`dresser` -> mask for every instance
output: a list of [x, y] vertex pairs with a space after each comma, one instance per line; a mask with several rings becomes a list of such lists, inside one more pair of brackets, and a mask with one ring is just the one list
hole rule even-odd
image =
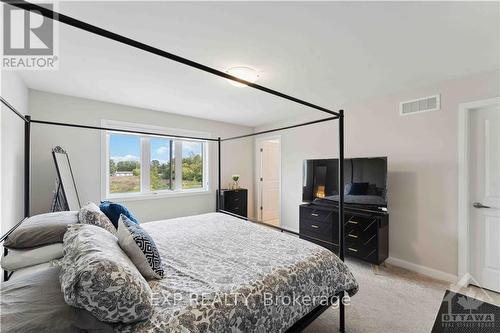
[[220, 193], [221, 193], [221, 198], [220, 203], [221, 205], [221, 209], [241, 216], [248, 217], [247, 211], [248, 209], [247, 203], [248, 201], [248, 193], [247, 189], [238, 189], [232, 190], [226, 189], [222, 189]]
[[[389, 248], [389, 213], [381, 211], [374, 211], [351, 208], [344, 208], [345, 254], [377, 265], [383, 263], [388, 256]], [[339, 249], [339, 228], [338, 207], [332, 204], [321, 204], [312, 203], [300, 205], [299, 226], [300, 238], [308, 240], [338, 253]]]

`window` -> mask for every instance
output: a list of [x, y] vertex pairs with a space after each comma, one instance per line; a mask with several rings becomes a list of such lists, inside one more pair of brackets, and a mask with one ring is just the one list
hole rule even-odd
[[109, 152], [110, 156], [109, 161], [109, 193], [129, 193], [140, 192], [141, 188], [141, 181], [140, 172], [141, 168], [140, 161], [140, 150], [141, 146], [140, 137], [125, 135], [114, 135], [110, 135], [109, 146]]
[[203, 188], [203, 144], [200, 142], [182, 141], [182, 188], [184, 189]]
[[[208, 191], [208, 181], [206, 176], [207, 142], [201, 141], [153, 136], [125, 134], [110, 131], [105, 134], [105, 141], [106, 147], [105, 151], [106, 171], [105, 188], [102, 195], [107, 198], [120, 197], [136, 197], [161, 194], [173, 194], [183, 192], [191, 192]], [[150, 128], [140, 128], [141, 131], [158, 131]]]
[[150, 191], [167, 190], [175, 190], [175, 185], [174, 162], [175, 164], [173, 149], [173, 140], [169, 140], [153, 138], [150, 141], [151, 154], [150, 171]]

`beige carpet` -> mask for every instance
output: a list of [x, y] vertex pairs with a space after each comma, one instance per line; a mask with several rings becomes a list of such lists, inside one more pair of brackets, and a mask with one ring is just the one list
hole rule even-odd
[[[360, 289], [358, 293], [351, 298], [351, 305], [346, 306], [346, 332], [355, 333], [367, 332], [372, 333], [382, 332], [387, 333], [430, 333], [439, 307], [446, 289], [458, 290], [458, 287], [411, 272], [407, 270], [391, 266], [374, 266], [354, 260], [347, 260], [348, 264], [359, 283]], [[304, 332], [310, 333], [329, 333], [338, 331], [338, 310], [330, 308], [312, 323]], [[500, 305], [500, 295], [489, 291], [487, 301]], [[466, 294], [480, 298], [481, 293], [477, 293], [478, 288], [469, 287]], [[459, 291], [465, 293], [463, 289]]]

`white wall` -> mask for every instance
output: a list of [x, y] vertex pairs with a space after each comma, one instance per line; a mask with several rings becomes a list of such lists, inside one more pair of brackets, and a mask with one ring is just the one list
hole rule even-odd
[[[388, 156], [389, 209], [390, 213], [390, 256], [453, 275], [457, 275], [457, 199], [457, 180], [458, 174], [457, 151], [458, 107], [460, 103], [499, 96], [499, 72], [495, 71], [406, 91], [382, 98], [378, 98], [345, 107], [346, 117], [346, 157]], [[284, 227], [298, 231], [302, 184], [302, 163], [305, 158], [333, 158], [338, 156], [338, 142], [337, 121], [332, 121], [282, 132], [282, 222]], [[441, 93], [442, 109], [438, 111], [403, 117], [399, 116], [399, 102], [431, 95]], [[260, 131], [268, 128], [256, 128]]]
[[[98, 131], [37, 124], [32, 125], [32, 195], [33, 199], [32, 210], [33, 214], [47, 212], [50, 207], [55, 178], [55, 170], [50, 150], [58, 144], [68, 151], [81, 202], [101, 200], [101, 137]], [[29, 90], [29, 108], [33, 119], [40, 119], [44, 120], [100, 126], [102, 119], [153, 125], [162, 127], [184, 129], [210, 133], [215, 138], [250, 133], [253, 129], [241, 126], [143, 109], [38, 91]], [[210, 178], [211, 190], [210, 194], [200, 194], [189, 196], [130, 201], [124, 202], [142, 222], [215, 211], [215, 190], [217, 178], [217, 143], [209, 143], [210, 157]], [[223, 171], [222, 184], [227, 184], [230, 180], [230, 175], [236, 173], [242, 176], [241, 186], [249, 189], [249, 207], [253, 207], [253, 186], [252, 182], [253, 170], [253, 144], [251, 139], [235, 143], [223, 143], [222, 158]]]
[[[0, 120], [1, 142], [0, 185], [1, 189], [0, 200], [1, 217], [0, 234], [4, 233], [24, 217], [24, 122], [2, 103]], [[1, 96], [6, 100], [23, 115], [28, 114], [28, 90], [19, 75], [14, 71], [1, 71]]]

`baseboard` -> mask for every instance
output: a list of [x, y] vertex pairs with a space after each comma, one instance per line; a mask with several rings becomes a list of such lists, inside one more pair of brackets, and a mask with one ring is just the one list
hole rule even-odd
[[396, 266], [407, 269], [420, 274], [436, 279], [452, 283], [456, 283], [458, 281], [458, 277], [455, 275], [431, 268], [413, 263], [397, 258], [393, 257], [389, 257], [385, 262], [391, 265]]

